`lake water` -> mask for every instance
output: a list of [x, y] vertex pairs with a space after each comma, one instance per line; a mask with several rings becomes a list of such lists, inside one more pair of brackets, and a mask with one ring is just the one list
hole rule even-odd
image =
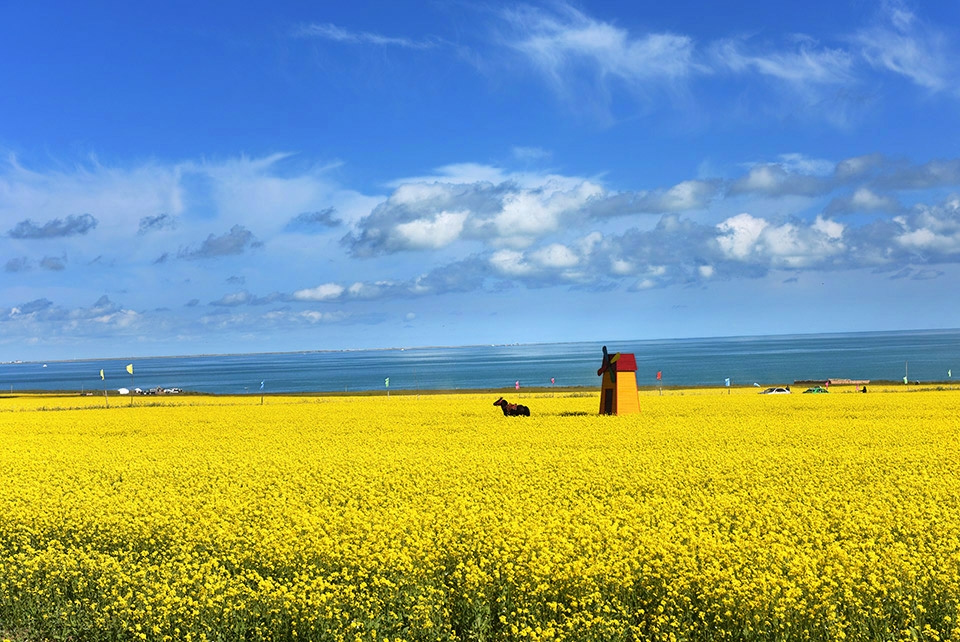
[[144, 388], [159, 386], [214, 393], [257, 392], [263, 379], [266, 392], [313, 392], [383, 390], [386, 376], [392, 390], [498, 388], [513, 387], [519, 379], [521, 387], [549, 386], [553, 377], [557, 386], [600, 386], [596, 371], [602, 362], [601, 345], [607, 345], [610, 352], [633, 352], [636, 356], [638, 385], [656, 385], [656, 371], [663, 371], [663, 385], [722, 385], [728, 376], [734, 385], [775, 385], [806, 379], [844, 378], [902, 380], [907, 361], [910, 380], [947, 380], [950, 368], [960, 377], [960, 330], [929, 331], [887, 332], [659, 340], [612, 340], [600, 342], [389, 350], [314, 352], [212, 356], [140, 358], [37, 363], [0, 364], [0, 391], [101, 389], [99, 370], [104, 369], [107, 388], [132, 387], [124, 366], [132, 361], [135, 371], [133, 386]]

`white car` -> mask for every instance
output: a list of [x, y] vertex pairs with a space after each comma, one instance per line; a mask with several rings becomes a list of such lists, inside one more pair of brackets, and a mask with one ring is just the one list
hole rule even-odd
[[765, 389], [758, 394], [791, 394], [791, 389], [784, 387], [773, 387]]

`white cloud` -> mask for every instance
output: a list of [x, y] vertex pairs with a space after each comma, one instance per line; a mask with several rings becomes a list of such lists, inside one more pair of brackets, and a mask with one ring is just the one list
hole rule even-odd
[[451, 244], [459, 238], [468, 215], [466, 212], [448, 212], [444, 211], [438, 213], [431, 219], [420, 219], [396, 225], [395, 229], [398, 235], [404, 240], [407, 249], [436, 249]]
[[880, 19], [876, 24], [858, 31], [851, 40], [860, 47], [860, 52], [870, 65], [881, 70], [885, 70], [904, 76], [917, 85], [931, 91], [938, 91], [954, 87], [956, 74], [952, 61], [956, 58], [944, 33], [921, 20], [899, 2], [892, 1], [884, 4]]
[[326, 283], [315, 287], [298, 290], [293, 293], [294, 298], [301, 301], [324, 301], [339, 298], [344, 292], [345, 288], [337, 283]]
[[404, 37], [385, 36], [377, 33], [361, 31], [352, 31], [331, 23], [305, 24], [295, 31], [295, 35], [303, 37], [315, 37], [348, 44], [368, 44], [382, 46], [393, 46], [412, 49], [429, 49], [438, 45], [439, 41], [435, 39], [425, 40], [415, 40]]
[[742, 213], [736, 216], [729, 218], [717, 225], [720, 234], [716, 240], [723, 252], [733, 258], [742, 260], [747, 258], [754, 250], [756, 244], [765, 228], [769, 225], [767, 221], [754, 217], [747, 213]]
[[747, 53], [745, 41], [733, 39], [717, 41], [713, 46], [713, 56], [720, 66], [739, 73], [751, 72], [799, 85], [814, 84], [847, 84], [854, 78], [852, 67], [854, 62], [851, 54], [843, 49], [833, 49], [820, 47], [812, 38], [800, 37], [795, 51], [770, 51], [763, 53]]
[[518, 251], [505, 249], [494, 252], [489, 261], [494, 270], [504, 275], [511, 276], [527, 276], [535, 272], [535, 268], [526, 261], [523, 253]]
[[600, 77], [616, 77], [632, 82], [661, 78], [673, 78], [685, 76], [698, 69], [693, 60], [694, 43], [690, 37], [667, 32], [642, 34], [634, 36], [610, 23], [594, 19], [567, 4], [557, 4], [553, 13], [527, 6], [506, 10], [501, 14], [514, 29], [514, 35], [506, 43], [526, 56], [547, 74], [559, 82], [569, 67], [585, 63], [594, 67]]
[[841, 223], [828, 219], [824, 218], [818, 214], [812, 226], [813, 229], [823, 234], [830, 239], [840, 239], [846, 226]]
[[530, 254], [530, 258], [542, 266], [548, 268], [570, 268], [579, 264], [580, 260], [578, 256], [569, 248], [564, 245], [558, 243], [554, 243]]
[[340, 321], [348, 316], [342, 312], [326, 312], [320, 311], [308, 310], [299, 313], [297, 316], [311, 323], [326, 323]]

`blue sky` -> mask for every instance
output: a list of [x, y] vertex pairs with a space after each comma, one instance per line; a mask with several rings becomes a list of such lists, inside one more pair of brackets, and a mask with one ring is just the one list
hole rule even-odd
[[34, 3], [4, 6], [0, 26], [0, 325], [0, 360], [928, 328], [958, 327], [960, 259], [960, 4], [856, 3], [743, 3], [735, 10], [702, 3], [352, 3], [165, 3], [161, 6]]

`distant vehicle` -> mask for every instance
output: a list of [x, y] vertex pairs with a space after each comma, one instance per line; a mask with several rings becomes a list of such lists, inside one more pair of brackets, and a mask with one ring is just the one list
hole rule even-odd
[[827, 388], [820, 386], [816, 386], [805, 390], [803, 394], [812, 393], [816, 394], [823, 393], [829, 393], [829, 390]]
[[163, 393], [166, 394], [178, 394], [183, 392], [182, 389], [175, 387], [171, 388], [167, 388], [163, 389]]
[[133, 392], [136, 394], [143, 394], [143, 390], [141, 388], [137, 387], [138, 388], [134, 388]]
[[773, 387], [763, 390], [758, 394], [791, 394], [790, 388], [780, 387]]

